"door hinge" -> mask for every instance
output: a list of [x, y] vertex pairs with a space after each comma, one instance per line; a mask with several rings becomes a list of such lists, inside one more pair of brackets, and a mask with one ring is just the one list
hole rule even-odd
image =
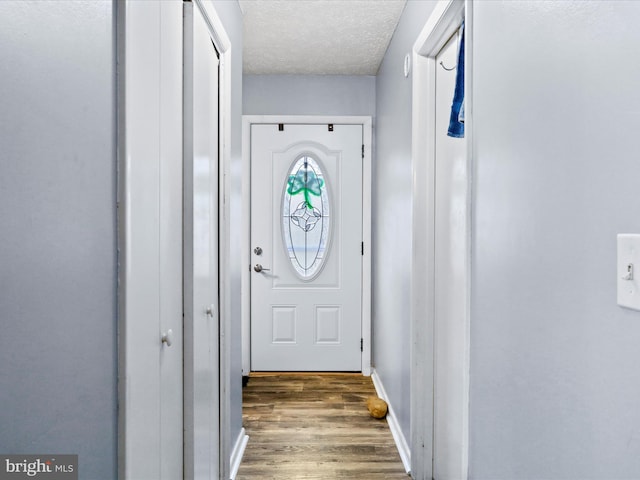
[[284, 124], [280, 123], [279, 125], [278, 123], [278, 130], [280, 131], [284, 131]]
[[364, 253], [364, 242], [361, 242], [361, 254], [363, 257]]
[[360, 349], [362, 353], [363, 351], [363, 340], [361, 337], [360, 344]]
[[328, 130], [329, 132], [333, 132], [334, 130], [334, 125], [332, 124], [328, 124]]
[[361, 152], [362, 156], [362, 159], [366, 158], [365, 157], [365, 147], [363, 143]]

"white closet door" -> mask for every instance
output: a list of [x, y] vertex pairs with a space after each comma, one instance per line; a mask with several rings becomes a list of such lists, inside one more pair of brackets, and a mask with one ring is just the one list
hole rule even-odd
[[184, 193], [185, 225], [184, 229], [185, 251], [185, 478], [219, 478], [219, 360], [218, 211], [218, 162], [219, 154], [218, 137], [219, 59], [211, 39], [207, 24], [197, 4], [185, 1], [185, 60], [184, 85], [185, 118]]

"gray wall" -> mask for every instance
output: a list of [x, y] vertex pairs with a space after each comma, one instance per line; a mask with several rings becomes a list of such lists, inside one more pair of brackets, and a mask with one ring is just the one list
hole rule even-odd
[[232, 341], [231, 360], [231, 442], [235, 441], [242, 427], [242, 360], [241, 329], [241, 250], [240, 252], [242, 198], [241, 194], [242, 138], [242, 57], [242, 15], [237, 0], [215, 0], [214, 4], [232, 44], [232, 63], [231, 136], [231, 151], [230, 210], [231, 228], [230, 235], [231, 257], [230, 261], [231, 275], [231, 304], [232, 326], [231, 337]]
[[640, 2], [587, 2], [568, 0], [560, 2], [474, 2], [473, 117], [475, 171], [473, 240], [471, 351], [470, 473], [472, 479], [640, 479], [640, 353], [640, 313], [616, 306], [616, 234], [640, 232], [638, 137], [640, 126], [640, 65], [636, 54], [640, 39]]
[[375, 88], [376, 78], [371, 76], [306, 75], [244, 75], [243, 113], [250, 115], [362, 115], [375, 116]]
[[411, 93], [412, 85], [411, 76], [405, 79], [403, 69], [405, 55], [412, 51], [413, 44], [437, 2], [422, 0], [409, 0], [385, 56], [377, 77], [376, 128], [376, 157], [373, 192], [373, 323], [374, 341], [373, 350], [375, 367], [384, 385], [406, 439], [410, 439], [410, 313], [412, 183], [411, 178]]
[[83, 2], [1, 1], [0, 12], [3, 24], [0, 34], [0, 82], [3, 92], [0, 96], [0, 217], [2, 221], [2, 239], [0, 243], [0, 366], [0, 453], [78, 453], [81, 478], [116, 478], [116, 252], [114, 86], [114, 19], [111, 1]]

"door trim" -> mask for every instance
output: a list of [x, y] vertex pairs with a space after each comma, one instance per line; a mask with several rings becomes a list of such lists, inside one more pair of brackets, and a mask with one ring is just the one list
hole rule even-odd
[[[411, 328], [411, 472], [413, 478], [433, 478], [434, 445], [433, 441], [434, 425], [434, 378], [435, 270], [435, 100], [435, 88], [436, 56], [449, 39], [459, 28], [461, 21], [465, 19], [465, 115], [465, 139], [467, 150], [467, 166], [472, 165], [472, 87], [471, 82], [472, 36], [472, 2], [468, 0], [440, 0], [418, 36], [413, 48], [412, 117], [412, 171], [413, 183], [412, 200], [413, 208], [412, 231]], [[461, 296], [466, 305], [465, 325], [466, 334], [463, 350], [458, 353], [464, 356], [466, 363], [463, 381], [464, 386], [461, 401], [466, 407], [461, 441], [463, 470], [468, 472], [468, 442], [469, 360], [470, 288], [471, 202], [472, 178], [470, 174], [467, 194], [466, 259], [466, 286]]]
[[243, 162], [242, 169], [245, 173], [242, 178], [242, 227], [243, 231], [242, 240], [242, 294], [241, 298], [242, 310], [242, 375], [249, 375], [250, 371], [251, 287], [250, 282], [250, 237], [251, 193], [250, 189], [251, 145], [251, 124], [291, 124], [314, 125], [323, 124], [362, 125], [364, 150], [363, 169], [363, 208], [362, 231], [364, 246], [362, 273], [362, 336], [363, 346], [361, 356], [362, 373], [366, 376], [371, 376], [371, 211], [372, 140], [372, 120], [370, 116], [316, 116], [244, 115], [242, 136], [243, 142]]

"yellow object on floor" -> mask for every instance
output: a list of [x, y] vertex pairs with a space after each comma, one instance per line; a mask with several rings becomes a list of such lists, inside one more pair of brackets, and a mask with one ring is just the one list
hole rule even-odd
[[385, 418], [388, 410], [388, 406], [385, 401], [377, 397], [371, 397], [367, 398], [367, 406], [370, 413], [372, 417], [379, 419]]

